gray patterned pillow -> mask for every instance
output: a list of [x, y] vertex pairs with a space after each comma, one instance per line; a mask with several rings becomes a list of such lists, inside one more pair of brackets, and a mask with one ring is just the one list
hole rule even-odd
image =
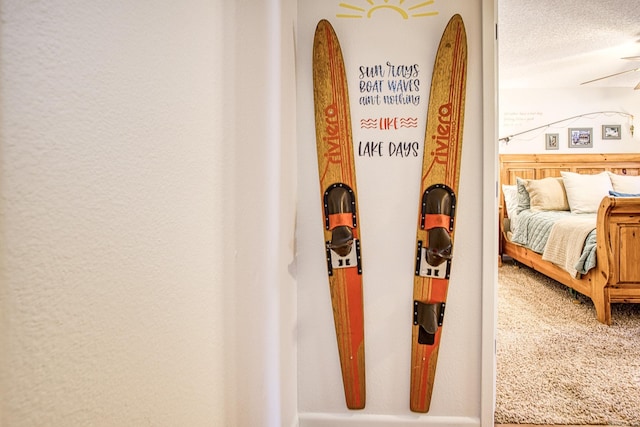
[[516, 211], [518, 214], [524, 210], [530, 209], [530, 197], [526, 187], [527, 180], [516, 177], [516, 181], [518, 197], [518, 206]]

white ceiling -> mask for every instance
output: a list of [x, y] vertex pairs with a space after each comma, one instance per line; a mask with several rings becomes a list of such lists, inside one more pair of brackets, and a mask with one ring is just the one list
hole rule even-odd
[[[640, 56], [640, 0], [498, 0], [498, 43], [500, 86], [504, 88], [533, 87], [579, 87], [582, 82], [640, 67], [640, 60], [626, 60], [620, 58], [630, 56]], [[613, 77], [586, 85], [592, 87], [635, 87], [640, 81], [640, 70]]]

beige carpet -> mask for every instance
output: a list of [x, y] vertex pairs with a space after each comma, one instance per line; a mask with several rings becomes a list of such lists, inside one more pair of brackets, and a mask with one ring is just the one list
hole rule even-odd
[[498, 302], [496, 423], [562, 424], [640, 426], [640, 304], [617, 304], [612, 307], [613, 325], [609, 327], [599, 323], [595, 317], [595, 309], [589, 299], [578, 295], [578, 305], [566, 287], [525, 267], [518, 267], [507, 261], [499, 270]]

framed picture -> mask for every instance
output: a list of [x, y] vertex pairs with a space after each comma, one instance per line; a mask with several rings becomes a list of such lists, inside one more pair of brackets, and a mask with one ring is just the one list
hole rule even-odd
[[605, 140], [617, 139], [621, 139], [621, 126], [619, 125], [603, 125], [602, 128], [602, 139]]
[[555, 133], [549, 133], [545, 134], [545, 149], [548, 150], [558, 150], [559, 148], [559, 134]]
[[568, 144], [569, 148], [589, 148], [593, 147], [593, 128], [569, 128], [568, 132], [569, 140]]

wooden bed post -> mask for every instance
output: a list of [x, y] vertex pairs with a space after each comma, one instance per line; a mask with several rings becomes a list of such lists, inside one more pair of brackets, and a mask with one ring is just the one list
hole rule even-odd
[[607, 286], [607, 280], [601, 276], [596, 276], [592, 282], [592, 289], [591, 298], [594, 304], [598, 321], [607, 325], [611, 325], [612, 320], [611, 317], [611, 304], [609, 292], [609, 288]]
[[596, 253], [597, 268], [596, 273], [593, 277], [592, 284], [591, 298], [595, 307], [597, 319], [604, 324], [611, 325], [611, 305], [609, 291], [607, 284], [609, 283], [611, 267], [614, 265], [614, 256], [611, 247], [611, 240], [609, 218], [612, 209], [615, 204], [615, 199], [611, 197], [604, 197], [597, 212], [596, 241], [597, 246]]

